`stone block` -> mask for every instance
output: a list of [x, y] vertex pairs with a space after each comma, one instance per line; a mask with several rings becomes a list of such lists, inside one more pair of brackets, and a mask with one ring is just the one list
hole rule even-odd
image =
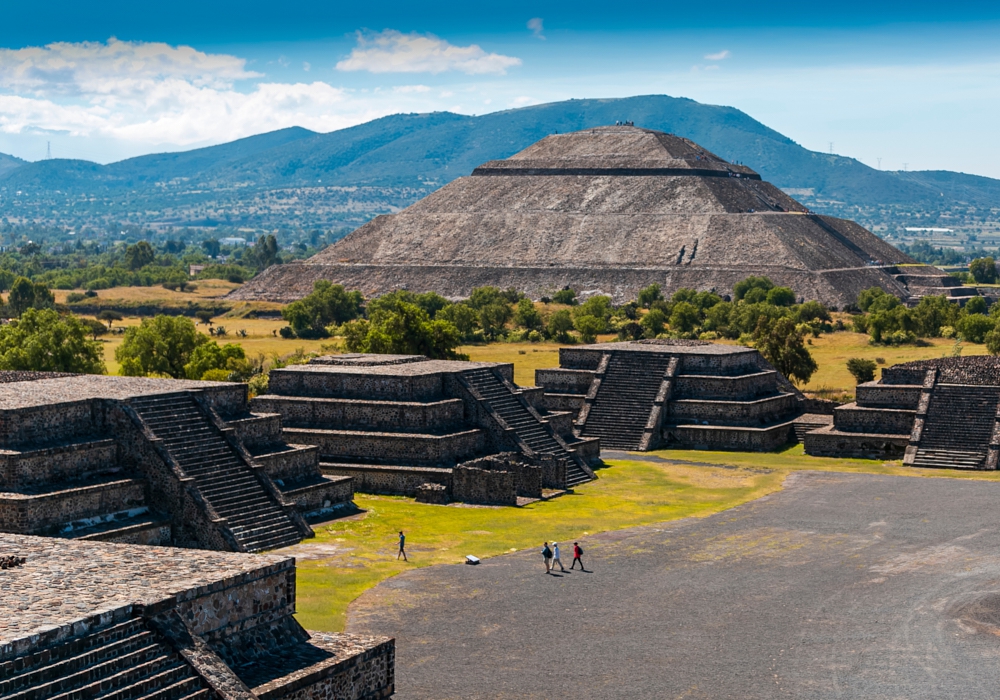
[[447, 487], [442, 484], [432, 483], [428, 482], [420, 485], [416, 490], [415, 498], [417, 502], [442, 505], [449, 503], [450, 499]]

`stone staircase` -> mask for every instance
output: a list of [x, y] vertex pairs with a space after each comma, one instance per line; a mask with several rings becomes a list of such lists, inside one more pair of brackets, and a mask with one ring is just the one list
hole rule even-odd
[[550, 455], [567, 460], [567, 486], [571, 487], [590, 480], [592, 478], [580, 465], [578, 457], [557, 438], [549, 425], [544, 422], [532, 411], [518, 394], [490, 368], [485, 367], [464, 371], [461, 376], [503, 420], [533, 452], [543, 455]]
[[127, 700], [207, 700], [218, 697], [189, 664], [185, 661], [139, 618], [133, 618], [106, 628], [13, 660], [0, 663], [0, 696], [7, 700], [82, 700], [86, 699]]
[[162, 440], [162, 445], [187, 477], [192, 477], [198, 490], [220, 517], [225, 519], [242, 552], [257, 552], [293, 545], [302, 540], [302, 533], [282, 506], [264, 486], [251, 467], [226, 439], [224, 435], [201, 409], [189, 392], [139, 397], [129, 403], [154, 436]]
[[811, 431], [821, 429], [828, 426], [832, 426], [834, 422], [832, 415], [814, 414], [803, 414], [794, 420], [793, 427], [795, 438], [798, 443], [805, 443], [805, 434]]
[[589, 393], [579, 434], [585, 437], [599, 437], [603, 448], [626, 450], [638, 450], [660, 388], [672, 358], [667, 354], [611, 352], [607, 358], [603, 375], [598, 374], [599, 384], [592, 398]]
[[998, 387], [938, 384], [932, 389], [917, 451], [911, 466], [920, 467], [982, 469], [985, 463], [994, 428], [1000, 396]]

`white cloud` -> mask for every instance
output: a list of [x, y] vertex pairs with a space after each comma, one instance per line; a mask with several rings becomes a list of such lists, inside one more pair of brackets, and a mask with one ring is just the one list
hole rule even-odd
[[311, 64], [308, 62], [303, 62], [303, 70], [308, 73], [311, 69]]
[[106, 95], [143, 92], [152, 82], [168, 79], [182, 79], [198, 86], [226, 87], [236, 80], [259, 77], [257, 73], [247, 71], [245, 59], [225, 54], [207, 54], [186, 46], [175, 47], [164, 43], [128, 42], [111, 38], [107, 42], [55, 43], [46, 46], [17, 49], [0, 49], [0, 89], [34, 93], [40, 95]]
[[373, 34], [357, 32], [357, 45], [347, 58], [338, 62], [336, 68], [342, 71], [366, 71], [374, 73], [401, 72], [421, 72], [438, 73], [454, 70], [470, 74], [505, 74], [507, 69], [521, 64], [521, 59], [494, 53], [487, 53], [479, 45], [456, 46], [431, 34], [404, 33], [394, 30], [387, 30]]
[[535, 104], [538, 104], [538, 100], [527, 96], [519, 96], [510, 101], [510, 106], [514, 108], [522, 107]]
[[527, 23], [527, 28], [532, 31], [535, 37], [544, 40], [546, 38], [543, 34], [544, 29], [543, 22], [543, 18], [531, 18]]
[[718, 52], [705, 55], [704, 58], [706, 60], [715, 61], [724, 60], [730, 56], [730, 50], [723, 50]]
[[399, 86], [393, 87], [393, 91], [399, 93], [423, 93], [428, 92], [432, 89], [425, 85], [406, 85], [404, 86]]

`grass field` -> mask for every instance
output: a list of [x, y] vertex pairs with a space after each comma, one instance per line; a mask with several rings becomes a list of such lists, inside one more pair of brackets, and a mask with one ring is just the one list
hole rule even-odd
[[[704, 517], [778, 490], [787, 474], [799, 470], [841, 471], [913, 476], [999, 480], [1000, 473], [902, 468], [899, 462], [818, 458], [805, 455], [800, 445], [775, 453], [743, 453], [663, 450], [652, 455], [700, 464], [669, 464], [637, 460], [615, 460], [598, 472], [598, 480], [578, 487], [573, 494], [519, 508], [426, 505], [401, 497], [357, 495], [355, 501], [365, 513], [315, 528], [317, 537], [287, 551], [296, 556], [298, 568], [298, 618], [307, 629], [342, 631], [350, 602], [378, 582], [413, 567], [461, 563], [468, 553], [482, 558], [528, 548], [540, 548], [543, 540], [570, 543], [579, 539], [586, 550], [586, 537], [595, 533], [689, 517]], [[397, 531], [405, 530], [410, 563], [395, 560]]]

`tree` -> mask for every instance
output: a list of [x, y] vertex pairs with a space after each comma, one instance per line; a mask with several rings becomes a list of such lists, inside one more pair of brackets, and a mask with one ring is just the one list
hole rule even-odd
[[690, 333], [696, 328], [700, 320], [698, 309], [692, 304], [688, 302], [680, 302], [675, 304], [671, 314], [669, 322], [672, 331], [683, 333]]
[[479, 310], [491, 304], [509, 304], [509, 302], [499, 288], [491, 286], [485, 286], [474, 288], [471, 293], [468, 302], [469, 306], [474, 309]]
[[998, 276], [994, 257], [985, 257], [972, 260], [969, 266], [969, 271], [975, 282], [983, 284], [996, 284]]
[[795, 304], [795, 295], [792, 289], [787, 287], [774, 287], [767, 292], [766, 299], [767, 303], [777, 306], [791, 306]]
[[613, 310], [611, 297], [603, 295], [593, 295], [572, 311], [575, 320], [584, 316], [589, 316], [597, 318], [603, 321], [605, 326], [612, 315]]
[[514, 315], [514, 323], [519, 327], [529, 330], [537, 330], [542, 327], [543, 322], [540, 314], [530, 299], [521, 299], [518, 303]]
[[253, 247], [248, 253], [250, 259], [258, 271], [263, 270], [277, 262], [279, 249], [276, 238], [273, 234], [269, 234], [260, 236]]
[[956, 329], [963, 339], [969, 342], [976, 343], [983, 343], [986, 335], [995, 328], [995, 324], [994, 320], [984, 314], [969, 314], [960, 318], [956, 325]]
[[855, 379], [857, 384], [874, 381], [877, 367], [876, 361], [860, 358], [852, 358], [847, 361], [846, 365], [848, 370]]
[[195, 316], [202, 324], [211, 326], [213, 322], [213, 312], [206, 310], [200, 310], [195, 313]]
[[201, 242], [205, 254], [212, 258], [215, 258], [219, 256], [221, 251], [221, 245], [217, 239], [207, 239]]
[[985, 297], [976, 296], [968, 299], [964, 307], [963, 308], [965, 312], [971, 314], [976, 313], [983, 314], [987, 313], [988, 307]]
[[478, 326], [478, 315], [471, 307], [464, 303], [455, 303], [447, 306], [442, 309], [435, 315], [435, 319], [447, 321], [453, 324], [458, 330], [464, 339], [472, 339]]
[[99, 336], [108, 333], [109, 329], [100, 320], [87, 318], [79, 318], [80, 322], [87, 328], [93, 339], [96, 341]]
[[120, 365], [120, 374], [127, 376], [163, 375], [175, 378], [186, 377], [185, 367], [190, 361], [195, 348], [209, 341], [206, 335], [199, 333], [191, 320], [182, 316], [158, 315], [151, 319], [143, 319], [140, 325], [128, 328], [122, 344], [116, 349], [115, 356]]
[[54, 297], [50, 290], [43, 283], [33, 283], [25, 277], [18, 277], [12, 285], [8, 300], [11, 311], [14, 316], [20, 316], [29, 308], [41, 309], [54, 307]]
[[817, 369], [817, 365], [804, 344], [802, 334], [796, 328], [796, 324], [791, 318], [785, 317], [774, 320], [766, 316], [761, 316], [752, 338], [753, 346], [759, 350], [764, 358], [786, 377], [797, 383], [806, 384]]
[[643, 316], [639, 323], [642, 328], [646, 330], [646, 335], [650, 337], [655, 337], [663, 332], [666, 321], [665, 314], [659, 309], [652, 309]]
[[494, 340], [503, 334], [504, 328], [507, 323], [512, 317], [513, 313], [510, 305], [505, 301], [499, 301], [487, 304], [479, 309], [478, 320], [483, 332], [487, 339]]
[[225, 370], [227, 374], [236, 368], [236, 363], [245, 359], [245, 352], [239, 344], [226, 344], [220, 347], [215, 341], [208, 341], [197, 346], [191, 354], [189, 362], [184, 366], [185, 376], [190, 379], [203, 379], [208, 372], [212, 371]]
[[661, 288], [659, 284], [654, 283], [640, 290], [637, 299], [637, 304], [648, 309], [653, 302], [663, 299]]
[[751, 289], [758, 289], [762, 290], [764, 294], [775, 286], [769, 278], [760, 276], [750, 276], [734, 285], [733, 298], [737, 301], [742, 300]]
[[563, 309], [553, 313], [549, 318], [546, 327], [546, 333], [552, 338], [561, 343], [567, 343], [571, 342], [572, 338], [568, 333], [574, 329], [573, 320], [569, 310]]
[[117, 321], [122, 321], [124, 317], [121, 313], [113, 310], [106, 309], [98, 312], [97, 319], [108, 324], [108, 330], [111, 330], [114, 322]]
[[139, 269], [154, 262], [156, 257], [154, 249], [147, 241], [143, 240], [126, 248], [124, 258], [125, 266], [129, 269], [134, 271]]
[[575, 329], [580, 332], [581, 340], [585, 343], [591, 343], [595, 342], [598, 334], [606, 331], [607, 327], [606, 321], [595, 316], [589, 315], [580, 315], [574, 321]]
[[443, 320], [431, 320], [426, 311], [414, 304], [398, 300], [392, 307], [382, 306], [372, 313], [368, 320], [355, 320], [344, 324], [343, 329], [346, 349], [351, 352], [387, 353], [394, 354], [419, 354], [438, 359], [467, 359], [467, 356], [454, 352], [463, 339], [455, 325]]
[[[361, 316], [363, 297], [358, 291], [347, 292], [342, 285], [335, 285], [326, 280], [319, 280], [314, 283], [313, 292], [304, 298], [285, 307], [282, 311], [282, 316], [290, 325], [296, 336], [306, 338], [326, 337], [328, 325], [339, 325]], [[391, 308], [397, 303], [405, 299], [408, 292], [393, 292], [373, 301], [369, 304], [371, 314], [380, 308]]]
[[88, 338], [92, 331], [75, 316], [62, 316], [53, 309], [40, 309], [27, 308], [18, 321], [0, 327], [0, 369], [7, 370], [63, 372], [102, 374], [106, 372], [101, 345], [96, 341]]

